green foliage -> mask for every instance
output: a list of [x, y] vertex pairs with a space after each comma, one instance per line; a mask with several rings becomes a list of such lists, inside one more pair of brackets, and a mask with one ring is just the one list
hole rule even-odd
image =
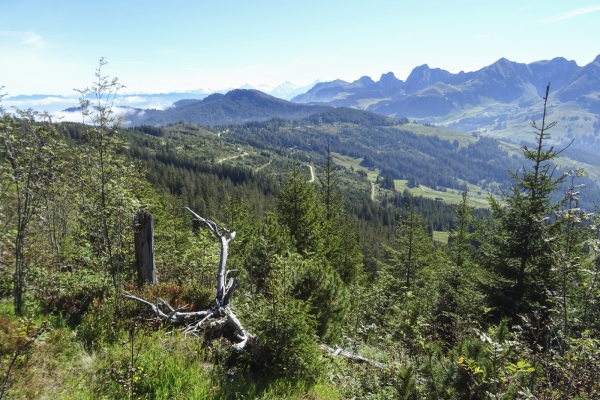
[[311, 313], [310, 303], [296, 299], [290, 293], [292, 289], [290, 283], [296, 273], [306, 273], [298, 268], [297, 261], [277, 257], [271, 270], [265, 286], [266, 291], [264, 295], [259, 296], [254, 305], [253, 326], [258, 337], [252, 360], [253, 370], [260, 375], [261, 379], [269, 381], [283, 378], [292, 385], [300, 385], [311, 386], [315, 384], [323, 370], [323, 364], [314, 341], [316, 324], [315, 318]]
[[463, 192], [463, 199], [461, 203], [453, 207], [455, 211], [454, 229], [449, 233], [449, 242], [447, 252], [449, 261], [444, 269], [439, 271], [438, 290], [441, 294], [437, 312], [438, 316], [437, 320], [443, 324], [449, 323], [456, 315], [478, 317], [484, 313], [484, 299], [480, 291], [480, 287], [483, 275], [480, 266], [476, 261], [475, 242], [475, 228], [476, 218], [474, 214], [474, 208], [469, 206], [467, 192]]
[[345, 285], [337, 273], [327, 262], [316, 260], [302, 260], [297, 257], [291, 259], [294, 263], [294, 275], [291, 281], [291, 293], [297, 298], [306, 302], [310, 305], [310, 310], [316, 317], [318, 322], [317, 333], [322, 340], [328, 343], [337, 343], [341, 338], [341, 328], [349, 307], [349, 294]]
[[600, 354], [598, 350], [600, 343], [596, 335], [590, 331], [586, 331], [581, 336], [565, 338], [567, 351], [561, 353], [557, 352], [542, 355], [538, 354], [532, 361], [538, 362], [542, 370], [547, 372], [540, 377], [537, 394], [549, 399], [574, 398], [594, 399], [600, 396], [600, 383], [598, 379], [600, 368]]
[[323, 233], [322, 234], [325, 239], [325, 245], [324, 256], [337, 272], [345, 285], [350, 286], [361, 278], [362, 270], [362, 263], [363, 257], [360, 246], [356, 221], [344, 207], [342, 194], [340, 188], [340, 182], [335, 173], [335, 165], [332, 154], [328, 151], [326, 162], [323, 166], [319, 177], [320, 189], [318, 193], [318, 197], [324, 209]]
[[287, 227], [294, 241], [298, 253], [306, 256], [317, 255], [322, 255], [324, 248], [326, 239], [322, 234], [322, 227], [324, 209], [317, 200], [317, 195], [313, 184], [309, 183], [305, 177], [301, 175], [299, 169], [295, 168], [290, 175], [288, 182], [284, 185], [277, 198], [277, 214], [279, 222]]
[[494, 396], [499, 399], [513, 399], [530, 391], [527, 385], [530, 381], [530, 376], [535, 370], [527, 360], [519, 360], [519, 348], [521, 344], [508, 336], [508, 331], [505, 320], [497, 329], [491, 329], [487, 332], [476, 331], [482, 344], [478, 352], [477, 360], [460, 356], [457, 362], [466, 373], [468, 377], [468, 384], [470, 395], [487, 396]]
[[454, 229], [450, 232], [449, 239], [449, 252], [452, 260], [458, 268], [467, 267], [467, 263], [472, 263], [473, 253], [473, 246], [474, 236], [472, 232], [475, 219], [473, 214], [474, 208], [468, 205], [468, 197], [467, 192], [463, 192], [462, 197], [462, 203], [453, 207], [455, 212]]
[[46, 313], [56, 313], [62, 316], [70, 325], [76, 325], [81, 322], [82, 317], [90, 308], [93, 302], [103, 300], [110, 292], [111, 286], [105, 274], [98, 273], [94, 273], [90, 271], [81, 273], [65, 273], [57, 272], [44, 274], [40, 270], [34, 281], [38, 288], [37, 295], [41, 309]]
[[[498, 155], [498, 143], [486, 137], [461, 147], [444, 140], [419, 136], [385, 118], [338, 109], [301, 121], [272, 120], [216, 130], [185, 124], [122, 130], [110, 106], [121, 84], [101, 75], [102, 59], [94, 86], [82, 92], [83, 113], [89, 125], [61, 124], [2, 116], [4, 141], [0, 174], [0, 286], [12, 289], [13, 277], [6, 272], [16, 263], [20, 196], [6, 149], [19, 149], [22, 159], [50, 149], [28, 149], [20, 135], [45, 133], [57, 151], [51, 167], [41, 170], [40, 183], [29, 192], [38, 202], [23, 240], [24, 281], [36, 296], [25, 296], [26, 311], [43, 314], [19, 321], [8, 312], [8, 303], [0, 302], [0, 368], [34, 333], [48, 313], [54, 330], [38, 338], [44, 346], [28, 346], [26, 357], [17, 358], [8, 391], [13, 398], [127, 398], [203, 398], [378, 399], [597, 398], [600, 379], [598, 349], [600, 264], [598, 260], [597, 217], [581, 211], [580, 170], [570, 171], [566, 200], [557, 202], [555, 193], [562, 178], [552, 178], [554, 151], [544, 147], [546, 126], [539, 134], [536, 149], [522, 149], [534, 168], [512, 174], [512, 188], [498, 201], [492, 199], [491, 218], [479, 222], [483, 213], [469, 208], [467, 194], [456, 207], [402, 193], [381, 191], [376, 201], [370, 201], [370, 183], [341, 161], [337, 166], [328, 147], [377, 168], [386, 186], [399, 174], [415, 185], [462, 187], [466, 181], [504, 182], [504, 169], [519, 161], [503, 157], [491, 167], [488, 160]], [[228, 340], [185, 338], [168, 324], [159, 322], [145, 304], [121, 300], [121, 289], [153, 302], [158, 296], [177, 308], [188, 304], [187, 311], [206, 310], [214, 298], [215, 274], [220, 248], [207, 230], [190, 224], [182, 206], [188, 206], [238, 232], [230, 248], [228, 268], [241, 282], [231, 305], [248, 331], [256, 337], [244, 355], [234, 353]], [[154, 213], [155, 251], [160, 284], [138, 288], [134, 283], [130, 214], [142, 207]], [[319, 353], [318, 340], [381, 363], [384, 368]], [[447, 246], [432, 242], [430, 231], [448, 229], [450, 239]], [[298, 160], [318, 167], [315, 181], [300, 173]], [[59, 273], [61, 265], [75, 267], [76, 273]], [[242, 142], [265, 150], [259, 154]], [[241, 151], [249, 156], [227, 159]]]
[[94, 264], [111, 274], [116, 291], [122, 287], [121, 274], [130, 254], [125, 251], [126, 243], [131, 242], [132, 231], [126, 222], [132, 213], [140, 209], [147, 209], [149, 205], [142, 202], [138, 194], [143, 193], [146, 185], [142, 172], [134, 164], [119, 153], [125, 146], [125, 142], [117, 135], [121, 120], [113, 116], [112, 106], [118, 91], [123, 88], [116, 78], [109, 80], [108, 76], [102, 75], [102, 68], [106, 63], [102, 57], [95, 74], [96, 80], [91, 87], [77, 91], [81, 94], [80, 103], [83, 120], [88, 123], [82, 134], [83, 141], [80, 147], [80, 151], [76, 153], [71, 177], [76, 185], [79, 214], [77, 223], [78, 237], [77, 247], [89, 247], [93, 258], [89, 258]]
[[434, 248], [432, 240], [424, 226], [422, 218], [417, 214], [415, 210], [411, 207], [407, 216], [398, 223], [396, 245], [392, 248], [388, 248], [389, 256], [390, 271], [393, 282], [398, 288], [403, 288], [410, 291], [411, 286], [422, 281], [419, 276], [419, 271], [423, 269], [431, 260]]
[[295, 251], [294, 247], [288, 228], [278, 223], [277, 218], [274, 214], [270, 213], [266, 215], [264, 222], [258, 228], [257, 234], [249, 251], [249, 255], [244, 261], [244, 266], [253, 289], [259, 291], [263, 290], [265, 282], [273, 268], [273, 263], [277, 255], [286, 254]]
[[[288, 229], [296, 248], [297, 253], [305, 258], [293, 257], [295, 271], [291, 285], [293, 296], [311, 303], [311, 312], [315, 314], [319, 322], [317, 332], [324, 341], [338, 341], [340, 337], [340, 325], [343, 320], [349, 305], [346, 286], [338, 271], [342, 272], [349, 281], [356, 279], [360, 256], [356, 236], [351, 235], [343, 240], [340, 235], [341, 215], [342, 208], [339, 199], [339, 194], [335, 193], [335, 183], [331, 177], [331, 172], [326, 173], [323, 181], [322, 202], [320, 202], [313, 184], [304, 179], [295, 168], [289, 180], [284, 186], [277, 198], [277, 220]], [[342, 243], [349, 244], [354, 238], [354, 246], [349, 246], [347, 255], [342, 255]]]
[[26, 257], [26, 250], [28, 235], [28, 228], [32, 220], [40, 211], [47, 196], [55, 189], [59, 179], [59, 173], [62, 162], [61, 153], [64, 149], [64, 143], [58, 138], [55, 126], [51, 124], [51, 119], [49, 115], [31, 111], [17, 111], [20, 119], [13, 119], [0, 108], [0, 152], [2, 163], [0, 181], [14, 187], [14, 195], [8, 198], [13, 201], [14, 217], [13, 226], [14, 232], [14, 277], [13, 281], [15, 310], [18, 315], [23, 315], [23, 296], [25, 289], [25, 280], [29, 261]]
[[548, 138], [547, 130], [553, 127], [555, 123], [545, 125], [545, 109], [541, 129], [531, 123], [536, 132], [537, 140], [536, 148], [521, 147], [525, 158], [533, 163], [532, 169], [523, 169], [520, 174], [511, 172], [512, 185], [509, 194], [503, 194], [502, 203], [490, 197], [491, 212], [493, 220], [486, 226], [480, 228], [482, 247], [482, 263], [492, 275], [485, 284], [490, 306], [495, 310], [496, 317], [508, 316], [514, 319], [519, 314], [550, 306], [547, 293], [557, 290], [558, 286], [557, 276], [554, 272], [553, 239], [560, 234], [560, 224], [547, 221], [549, 215], [559, 210], [562, 202], [554, 203], [551, 196], [565, 180], [565, 176], [553, 177], [554, 166], [550, 162], [558, 157], [558, 153], [553, 147], [545, 148], [545, 142]]
[[382, 188], [390, 190], [395, 191], [395, 185], [393, 177], [389, 174], [386, 174], [388, 175], [378, 177], [377, 181]]

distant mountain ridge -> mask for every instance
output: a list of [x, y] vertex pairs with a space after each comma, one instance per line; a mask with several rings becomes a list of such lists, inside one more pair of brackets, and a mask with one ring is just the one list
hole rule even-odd
[[201, 100], [186, 99], [175, 102], [172, 107], [162, 110], [148, 110], [140, 111], [127, 117], [131, 124], [165, 125], [181, 121], [185, 121], [207, 126], [237, 124], [252, 121], [259, 121], [274, 118], [300, 119], [329, 110], [331, 106], [299, 104], [276, 98], [257, 90], [249, 89], [236, 89], [225, 94], [215, 93], [208, 96]]
[[514, 62], [504, 58], [477, 71], [454, 74], [439, 68], [431, 68], [426, 64], [416, 67], [405, 81], [396, 78], [392, 72], [382, 75], [378, 82], [365, 75], [352, 83], [339, 80], [319, 83], [305, 93], [294, 97], [291, 101], [299, 103], [352, 107], [398, 118], [405, 117], [465, 131], [474, 131], [495, 136], [517, 139], [528, 122], [541, 111], [541, 103], [547, 84], [551, 83], [550, 102], [554, 119], [564, 118], [568, 123], [562, 124], [564, 129], [558, 136], [562, 141], [570, 136], [592, 136], [600, 135], [600, 54], [595, 60], [584, 66], [578, 66], [576, 62], [561, 57], [526, 64]]

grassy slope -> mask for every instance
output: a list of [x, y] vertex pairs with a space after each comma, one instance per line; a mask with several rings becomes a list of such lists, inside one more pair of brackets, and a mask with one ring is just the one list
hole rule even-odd
[[[528, 140], [532, 132], [530, 122], [535, 119], [540, 123], [543, 100], [536, 96], [529, 96], [526, 107], [522, 105], [524, 99], [520, 98], [511, 103], [500, 103], [490, 99], [482, 98], [481, 103], [473, 107], [466, 106], [464, 110], [457, 111], [445, 116], [427, 118], [437, 125], [444, 126], [458, 126], [461, 130], [461, 120], [472, 118], [479, 119], [478, 129], [473, 130], [478, 133], [488, 135], [498, 139], [507, 139], [515, 141]], [[559, 121], [557, 127], [553, 129], [553, 138], [559, 142], [564, 141], [569, 133], [574, 137], [593, 134], [594, 130], [593, 124], [599, 119], [597, 115], [583, 108], [575, 102], [560, 103], [551, 93], [548, 111], [548, 121]], [[481, 122], [481, 116], [494, 116], [489, 123]], [[502, 124], [498, 125], [503, 115], [509, 116]]]
[[[422, 185], [417, 188], [408, 188], [406, 180], [394, 180], [396, 191], [402, 191], [407, 190], [414, 195], [432, 199], [441, 198], [445, 201], [452, 204], [458, 204], [462, 198], [462, 191], [449, 189], [447, 192], [440, 192]], [[343, 166], [348, 169], [352, 167], [356, 171], [364, 171], [367, 175], [367, 179], [371, 182], [375, 182], [379, 172], [378, 170], [370, 170], [360, 165], [362, 158], [353, 158], [334, 153], [334, 159], [336, 163]], [[470, 193], [469, 200], [471, 205], [480, 208], [488, 208], [489, 206], [487, 199], [487, 192], [480, 188], [474, 185], [468, 184]], [[375, 198], [377, 198], [377, 194], [383, 191], [380, 187], [376, 187]], [[476, 193], [481, 192], [481, 194]]]
[[[433, 127], [428, 127], [423, 125], [410, 123], [403, 126], [403, 128], [418, 134], [436, 136], [449, 141], [458, 140], [460, 148], [476, 142], [478, 138], [469, 133]], [[600, 184], [600, 167], [592, 165], [561, 155], [557, 161], [557, 165], [561, 168], [567, 168], [572, 169], [579, 168], [583, 168], [588, 176], [595, 181]], [[470, 201], [473, 206], [488, 208], [486, 197], [488, 192], [483, 191], [478, 187], [474, 185], [468, 184], [471, 195]], [[511, 158], [514, 155], [522, 156], [521, 145], [500, 140], [500, 148], [506, 151]], [[460, 201], [460, 192], [457, 197], [428, 189], [431, 195], [423, 197], [442, 197], [446, 201], [453, 203]], [[527, 132], [533, 132], [528, 120], [522, 128]], [[396, 190], [402, 190], [405, 188], [399, 185], [405, 184], [405, 181], [396, 181]], [[586, 122], [582, 117], [579, 121], [571, 122], [574, 124]], [[417, 190], [413, 188], [411, 193], [416, 194]], [[554, 129], [557, 129], [564, 123], [562, 122]], [[481, 191], [481, 195], [476, 194]], [[529, 140], [533, 137], [532, 133]]]

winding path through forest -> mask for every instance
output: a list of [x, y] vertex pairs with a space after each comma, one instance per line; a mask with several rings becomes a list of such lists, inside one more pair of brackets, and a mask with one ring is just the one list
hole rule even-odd
[[314, 182], [315, 178], [313, 168], [311, 165], [308, 165], [309, 168], [311, 173], [311, 180], [307, 181], [310, 183]]
[[236, 156], [229, 157], [218, 160], [217, 163], [222, 163], [224, 161], [241, 157], [249, 155], [247, 154], [249, 153], [245, 152], [243, 154]]
[[260, 166], [253, 171], [256, 172], [257, 172], [271, 164], [271, 160], [272, 162], [271, 158], [267, 163]]

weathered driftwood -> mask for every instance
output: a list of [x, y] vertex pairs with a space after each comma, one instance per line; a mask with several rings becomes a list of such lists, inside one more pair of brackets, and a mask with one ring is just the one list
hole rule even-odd
[[134, 243], [137, 267], [138, 271], [138, 284], [149, 283], [153, 285], [157, 284], [157, 280], [155, 264], [154, 249], [154, 242], [153, 219], [152, 214], [146, 211], [138, 211], [132, 218], [132, 225], [134, 232]]
[[329, 353], [333, 356], [341, 356], [356, 362], [362, 363], [366, 363], [370, 365], [381, 369], [385, 369], [387, 367], [383, 364], [358, 355], [353, 354], [341, 348], [337, 348], [335, 349], [328, 346], [324, 344], [320, 344], [319, 347], [321, 350]]
[[[238, 351], [243, 351], [253, 336], [245, 330], [235, 314], [228, 306], [235, 290], [239, 286], [237, 278], [232, 278], [225, 284], [227, 274], [226, 265], [229, 245], [235, 237], [235, 232], [230, 232], [224, 228], [219, 229], [215, 222], [201, 217], [190, 209], [185, 207], [194, 216], [195, 220], [205, 224], [215, 236], [219, 239], [221, 246], [220, 262], [216, 279], [216, 297], [209, 310], [193, 312], [182, 312], [188, 305], [175, 309], [162, 299], [158, 298], [156, 305], [128, 293], [124, 294], [125, 298], [136, 300], [149, 306], [160, 319], [181, 325], [185, 324], [183, 331], [186, 336], [190, 334], [196, 336], [209, 332], [222, 332], [226, 330], [232, 333], [228, 336], [236, 343], [232, 347]], [[162, 306], [169, 310], [165, 313], [160, 307]]]

